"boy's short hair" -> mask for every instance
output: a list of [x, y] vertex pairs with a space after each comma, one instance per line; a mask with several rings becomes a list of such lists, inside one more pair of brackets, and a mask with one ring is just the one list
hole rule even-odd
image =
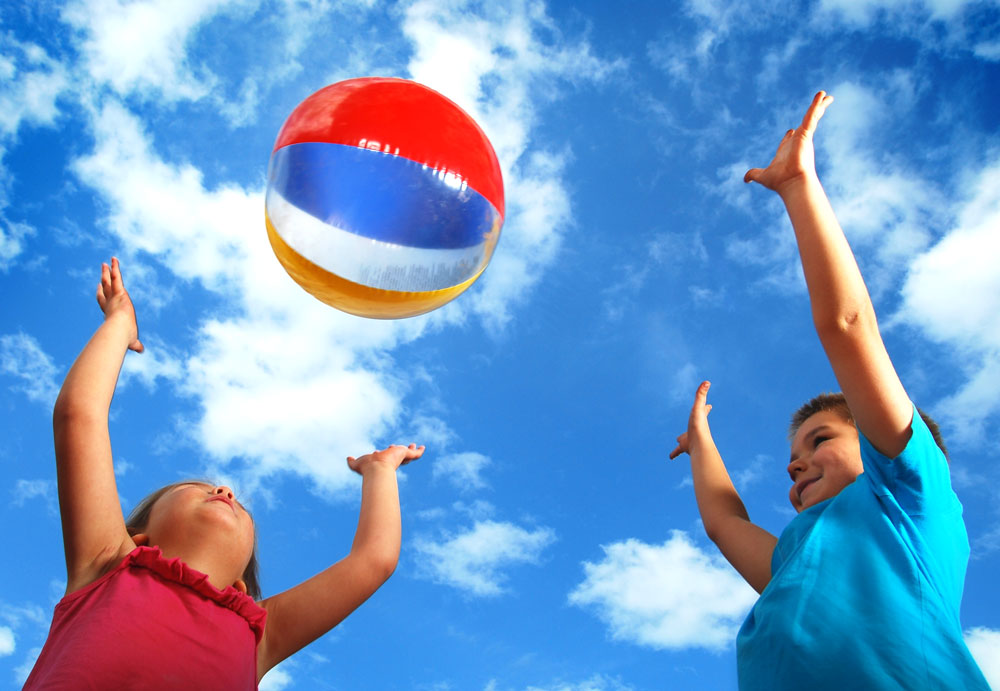
[[[794, 438], [800, 427], [808, 418], [817, 413], [827, 411], [833, 411], [847, 423], [856, 424], [853, 416], [842, 393], [823, 393], [816, 396], [801, 406], [792, 416], [788, 432], [788, 437], [790, 441]], [[917, 406], [917, 411], [931, 433], [935, 442], [949, 461], [948, 452], [937, 423], [926, 413]]]
[[[126, 528], [129, 535], [134, 536], [144, 531], [148, 523], [152, 509], [157, 500], [169, 491], [182, 485], [189, 484], [203, 484], [213, 486], [216, 484], [205, 480], [187, 480], [179, 482], [172, 483], [160, 488], [147, 496], [137, 504], [126, 520]], [[254, 522], [254, 543], [250, 559], [242, 575], [242, 579], [247, 587], [247, 592], [255, 601], [259, 601], [262, 596], [257, 555], [257, 540], [256, 527]]]

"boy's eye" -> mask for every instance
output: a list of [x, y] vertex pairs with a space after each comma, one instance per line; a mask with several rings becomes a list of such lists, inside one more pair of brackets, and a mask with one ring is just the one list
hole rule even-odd
[[822, 436], [818, 436], [814, 438], [814, 448], [819, 446], [822, 443], [830, 439], [829, 438], [829, 437]]

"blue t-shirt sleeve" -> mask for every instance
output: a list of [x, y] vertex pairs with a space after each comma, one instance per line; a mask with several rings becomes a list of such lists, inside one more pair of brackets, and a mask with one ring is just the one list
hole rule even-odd
[[932, 434], [914, 407], [911, 424], [911, 437], [901, 455], [891, 459], [879, 452], [864, 435], [859, 433], [861, 453], [865, 474], [872, 486], [874, 492], [879, 495], [892, 495], [901, 509], [913, 517], [935, 513], [962, 510], [952, 487], [949, 466], [944, 454], [934, 440]]

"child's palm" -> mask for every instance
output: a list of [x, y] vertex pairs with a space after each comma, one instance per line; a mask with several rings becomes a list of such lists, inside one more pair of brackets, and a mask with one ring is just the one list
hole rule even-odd
[[751, 168], [744, 177], [745, 182], [756, 182], [779, 193], [787, 183], [805, 176], [815, 171], [813, 137], [818, 121], [834, 98], [821, 91], [817, 94], [804, 117], [801, 125], [796, 129], [787, 131], [778, 148], [777, 152], [767, 168]]
[[395, 469], [421, 457], [425, 447], [411, 444], [407, 446], [395, 445], [358, 457], [347, 457], [348, 465], [354, 471], [361, 474], [365, 465], [370, 464], [385, 464]]

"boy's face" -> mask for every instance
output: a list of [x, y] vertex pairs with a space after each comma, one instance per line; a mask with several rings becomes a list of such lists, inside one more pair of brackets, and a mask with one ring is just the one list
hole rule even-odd
[[857, 429], [833, 411], [821, 411], [810, 416], [798, 429], [791, 445], [791, 460], [788, 466], [788, 471], [793, 483], [789, 496], [792, 505], [799, 512], [820, 502], [833, 497], [850, 484], [863, 472]]

